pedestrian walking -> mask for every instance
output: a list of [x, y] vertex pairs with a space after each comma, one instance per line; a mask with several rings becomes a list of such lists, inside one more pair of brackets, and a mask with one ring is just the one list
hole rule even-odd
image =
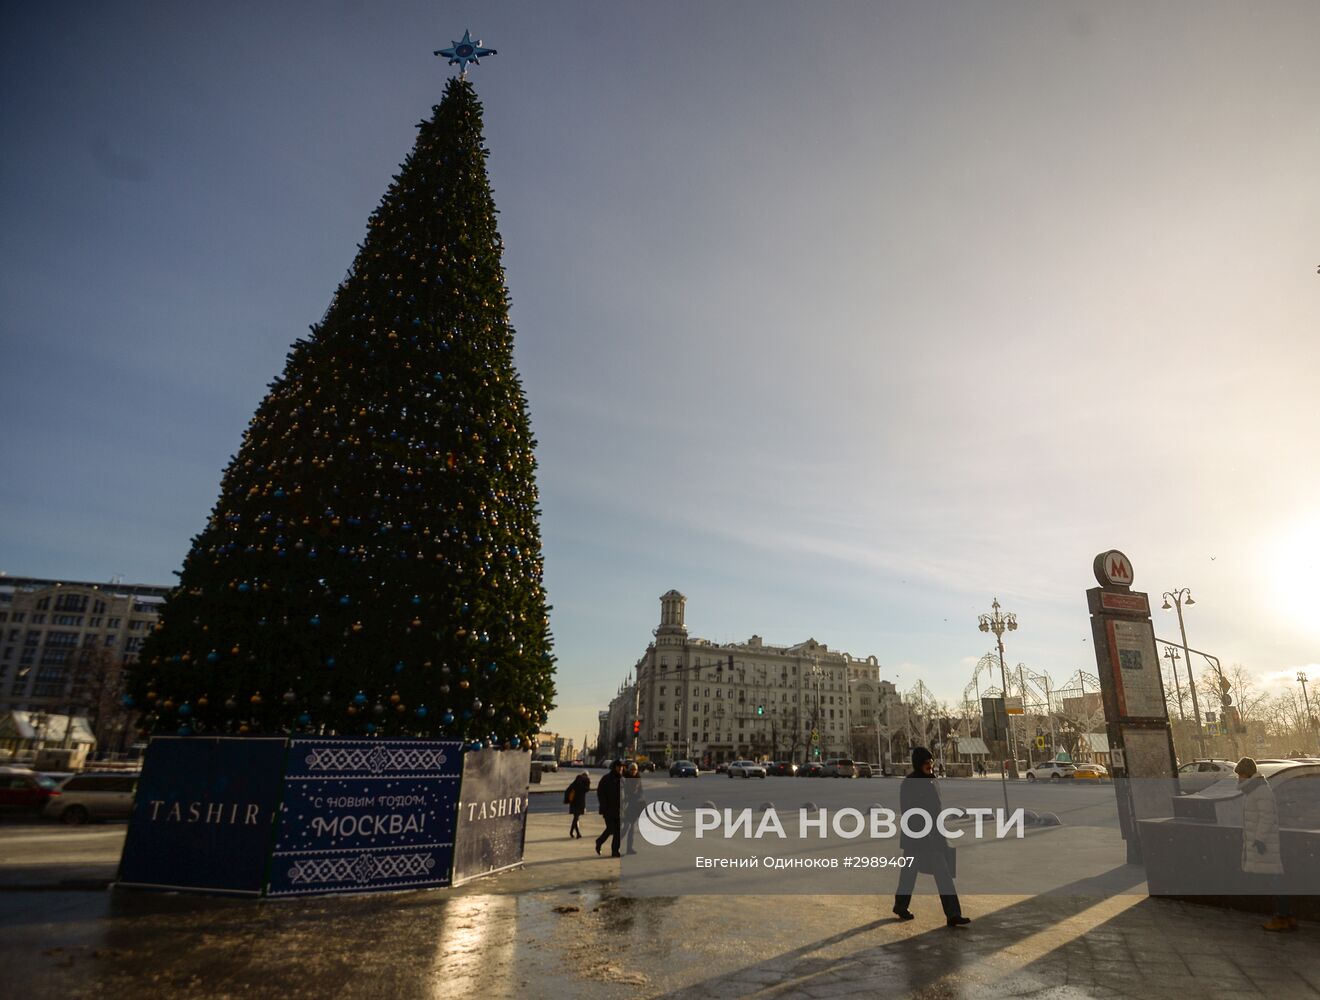
[[[1244, 872], [1258, 876], [1276, 890], [1284, 888], [1276, 801], [1272, 790], [1264, 776], [1259, 774], [1256, 761], [1250, 757], [1244, 757], [1234, 766], [1243, 800], [1243, 836], [1241, 867]], [[1266, 931], [1289, 932], [1297, 930], [1297, 920], [1292, 914], [1292, 898], [1285, 894], [1275, 894], [1276, 915], [1262, 926]]]
[[587, 771], [582, 771], [566, 789], [564, 795], [564, 802], [568, 805], [571, 816], [570, 838], [583, 838], [579, 826], [579, 821], [585, 811], [587, 795], [590, 789], [590, 777]]
[[[954, 850], [939, 831], [936, 823], [942, 809], [940, 795], [934, 780], [933, 756], [927, 748], [918, 746], [912, 750], [912, 770], [900, 784], [900, 806], [903, 820], [910, 814], [926, 814], [901, 823], [901, 842], [904, 858], [892, 912], [902, 921], [915, 919], [909, 908], [918, 873], [923, 872], [933, 875], [939, 892], [947, 926], [951, 928], [963, 927], [970, 923], [970, 919], [962, 915], [959, 901], [954, 884], [956, 857]], [[924, 836], [915, 836], [907, 832], [909, 827], [926, 830]]]
[[646, 804], [639, 767], [636, 762], [628, 762], [622, 784], [622, 801], [621, 806], [622, 830], [625, 842], [624, 852], [631, 855], [636, 853], [633, 847], [634, 835], [637, 821], [640, 817]]
[[605, 829], [595, 842], [596, 853], [600, 855], [604, 841], [611, 839], [611, 856], [620, 857], [621, 785], [625, 761], [616, 758], [611, 765], [610, 772], [602, 777], [597, 787], [597, 797], [599, 805], [599, 811], [605, 823]]

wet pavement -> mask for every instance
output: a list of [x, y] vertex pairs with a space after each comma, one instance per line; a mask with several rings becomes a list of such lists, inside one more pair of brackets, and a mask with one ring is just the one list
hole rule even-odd
[[113, 871], [124, 827], [81, 828], [6, 825], [0, 828], [0, 980], [5, 995], [38, 998], [347, 997], [434, 998], [535, 996], [576, 998], [868, 996], [934, 998], [1036, 997], [1049, 1000], [1095, 997], [1320, 997], [1320, 926], [1305, 923], [1296, 935], [1265, 934], [1259, 916], [1140, 896], [963, 897], [970, 928], [948, 931], [933, 896], [916, 897], [914, 922], [899, 923], [891, 916], [889, 896], [687, 896], [635, 899], [620, 895], [618, 861], [595, 856], [590, 835], [599, 829], [598, 816], [585, 817], [586, 840], [567, 840], [567, 816], [532, 810], [524, 868], [450, 890], [258, 902], [183, 895], [53, 889], [64, 875], [95, 879]]

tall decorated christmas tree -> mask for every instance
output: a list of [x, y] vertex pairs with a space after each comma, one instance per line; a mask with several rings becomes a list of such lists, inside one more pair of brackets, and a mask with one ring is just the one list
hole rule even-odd
[[129, 699], [140, 711], [144, 731], [169, 734], [292, 733], [409, 735], [523, 746], [546, 720], [554, 693], [532, 436], [526, 401], [515, 366], [499, 235], [485, 167], [481, 105], [466, 74], [452, 80], [368, 224], [367, 237], [320, 323], [294, 345], [223, 476], [219, 501], [192, 547], [131, 678]]

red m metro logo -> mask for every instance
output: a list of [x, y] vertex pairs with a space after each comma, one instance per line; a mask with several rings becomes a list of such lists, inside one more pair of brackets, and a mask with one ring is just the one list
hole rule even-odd
[[1110, 550], [1097, 557], [1094, 567], [1099, 582], [1104, 586], [1116, 586], [1127, 587], [1133, 582], [1133, 570], [1130, 562], [1122, 552], [1117, 550]]

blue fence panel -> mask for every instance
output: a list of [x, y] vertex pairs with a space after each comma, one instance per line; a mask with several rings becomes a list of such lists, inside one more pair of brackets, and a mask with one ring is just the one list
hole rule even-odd
[[258, 896], [262, 891], [282, 782], [286, 740], [254, 738], [157, 737], [148, 746], [121, 860], [120, 882], [126, 885], [165, 889], [187, 889]]
[[449, 885], [453, 859], [455, 819], [463, 758], [461, 743], [412, 740], [295, 739], [290, 741], [285, 769], [285, 793], [267, 893], [278, 896], [408, 889]]

